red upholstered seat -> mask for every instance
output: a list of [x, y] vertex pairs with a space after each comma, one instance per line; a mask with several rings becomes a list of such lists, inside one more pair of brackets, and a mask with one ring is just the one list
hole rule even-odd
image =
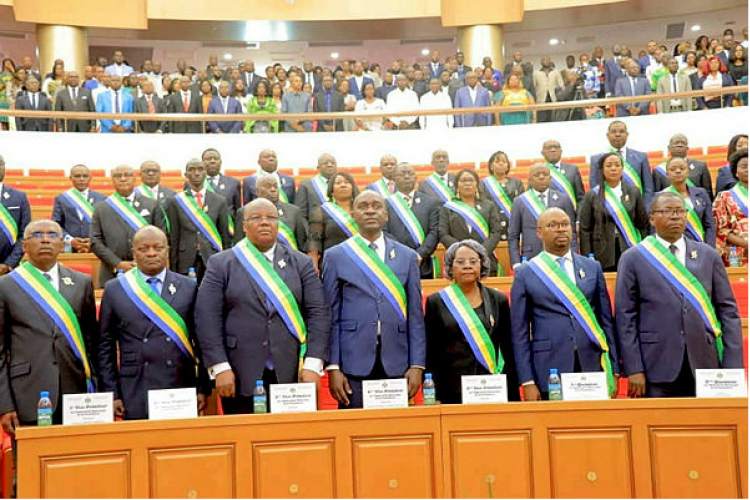
[[45, 169], [30, 169], [28, 175], [31, 177], [65, 177], [65, 171], [58, 169], [49, 170]]

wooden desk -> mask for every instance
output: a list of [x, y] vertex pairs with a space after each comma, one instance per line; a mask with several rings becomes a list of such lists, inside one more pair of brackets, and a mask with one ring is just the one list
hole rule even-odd
[[747, 497], [747, 399], [699, 400], [695, 399], [655, 400], [642, 399], [584, 402], [511, 403], [500, 405], [413, 407], [409, 409], [326, 411], [308, 414], [207, 417], [189, 420], [125, 422], [97, 425], [19, 429], [17, 434], [19, 498], [146, 498], [304, 498], [579, 497], [698, 497]]

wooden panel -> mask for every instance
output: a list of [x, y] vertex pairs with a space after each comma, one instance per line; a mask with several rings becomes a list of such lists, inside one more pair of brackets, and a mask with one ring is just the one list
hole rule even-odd
[[236, 489], [234, 471], [234, 445], [220, 445], [216, 446], [150, 450], [149, 455], [150, 498], [234, 498]]
[[70, 4], [62, 3], [51, 3], [46, 0], [14, 0], [14, 11], [16, 20], [22, 22], [41, 23], [45, 24], [128, 29], [148, 29], [148, 21], [146, 15], [146, 0], [130, 0], [123, 2], [116, 0], [78, 0], [72, 9]]
[[626, 429], [611, 429], [613, 430], [551, 431], [549, 435], [550, 462], [552, 466], [550, 471], [552, 494], [553, 498], [630, 498], [634, 497], [632, 470], [632, 453], [630, 443], [630, 432]]
[[354, 498], [434, 498], [434, 478], [432, 458], [432, 441], [430, 437], [415, 436], [400, 438], [373, 438], [352, 440], [354, 477]]
[[452, 493], [453, 498], [533, 498], [531, 434], [529, 430], [523, 432], [459, 433], [451, 434]]
[[130, 453], [126, 451], [117, 452], [48, 458], [41, 458], [41, 471], [42, 477], [41, 498], [130, 498], [131, 494], [130, 485]]
[[651, 428], [650, 433], [652, 460], [653, 494], [654, 498], [738, 498], [743, 497], [740, 484], [740, 466], [737, 445], [736, 429], [732, 427], [704, 428], [699, 427], [689, 428]]
[[307, 442], [257, 443], [253, 445], [254, 492], [254, 498], [336, 498], [334, 444], [333, 440]]

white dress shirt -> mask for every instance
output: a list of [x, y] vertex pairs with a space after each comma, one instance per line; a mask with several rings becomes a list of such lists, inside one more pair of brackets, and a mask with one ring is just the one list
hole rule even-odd
[[[431, 91], [422, 95], [420, 102], [420, 110], [452, 109], [453, 105], [448, 92], [439, 91], [433, 94]], [[434, 115], [429, 116], [419, 116], [420, 126], [423, 129], [428, 128], [432, 130], [437, 129], [441, 129], [452, 128], [454, 123], [454, 119], [453, 115]]]
[[574, 268], [573, 255], [571, 250], [568, 250], [568, 252], [562, 256], [555, 255], [548, 252], [544, 252], [551, 258], [559, 265], [558, 259], [562, 257], [565, 259], [563, 268], [566, 274], [574, 284], [576, 283], [575, 270]]
[[472, 104], [475, 104], [477, 95], [477, 85], [476, 85], [472, 88], [471, 86], [467, 86]]
[[51, 276], [49, 280], [52, 285], [54, 289], [59, 291], [59, 284], [60, 280], [59, 275], [59, 265], [55, 264], [51, 269], [47, 271], [43, 271], [42, 269], [37, 268], [38, 271], [43, 274], [45, 273]]
[[617, 199], [621, 199], [622, 197], [622, 182], [619, 182], [617, 186], [614, 187], [610, 187], [610, 189], [617, 198]]
[[677, 248], [675, 256], [684, 266], [686, 262], [686, 245], [685, 238], [683, 237], [673, 243], [669, 243], [669, 242], [661, 238], [658, 234], [654, 234], [656, 240], [666, 248], [671, 253], [669, 249], [670, 245], [674, 244]]
[[[396, 86], [387, 96], [387, 102], [386, 107], [388, 112], [400, 112], [415, 111], [420, 109], [419, 99], [417, 95], [413, 90], [406, 88], [402, 91]], [[418, 117], [410, 116], [389, 117], [393, 123], [397, 125], [402, 121], [412, 124], [417, 120]]]

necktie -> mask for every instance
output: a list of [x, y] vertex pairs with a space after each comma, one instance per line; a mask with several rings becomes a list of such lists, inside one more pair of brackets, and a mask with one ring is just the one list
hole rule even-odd
[[410, 208], [411, 206], [411, 202], [412, 200], [410, 196], [409, 195], [405, 195], [403, 196], [406, 203]]
[[677, 252], [678, 248], [676, 245], [672, 244], [670, 244], [669, 249], [672, 254], [672, 255], [677, 256]]
[[32, 108], [35, 109], [37, 108], [36, 92], [31, 94], [32, 100]]
[[677, 93], [677, 88], [676, 75], [673, 74], [672, 77], [672, 91], [673, 93]]
[[228, 113], [227, 112], [228, 105], [228, 101], [225, 97], [223, 100], [222, 98], [222, 105], [224, 114]]
[[393, 181], [389, 181], [388, 184], [388, 188], [390, 193], [394, 193], [395, 191], [395, 184]]
[[556, 260], [561, 269], [565, 270], [565, 257], [560, 257], [556, 259]]
[[114, 92], [115, 96], [115, 113], [119, 113], [120, 111], [119, 96], [119, 92], [117, 91]]
[[217, 176], [210, 178], [210, 181], [213, 187], [216, 189], [218, 188], [218, 176]]
[[183, 92], [183, 104], [184, 112], [188, 113], [189, 105], [188, 98], [188, 94], [187, 92]]
[[43, 273], [43, 277], [48, 281], [51, 283], [52, 283], [52, 278], [50, 274], [48, 273]]
[[631, 88], [631, 95], [635, 96], [635, 82], [636, 82], [635, 78], [631, 78], [630, 80]]
[[147, 97], [148, 107], [149, 114], [154, 114], [155, 112], [155, 107], [153, 101], [153, 100], [151, 97]]
[[196, 201], [199, 207], [202, 208], [203, 208], [203, 195], [199, 192], [198, 191], [195, 195]]
[[368, 245], [369, 247], [378, 257], [379, 258], [378, 252], [377, 251], [378, 247], [376, 243], [373, 242]]
[[546, 199], [546, 194], [544, 193], [540, 193], [539, 196], [539, 198], [541, 202], [545, 207], [547, 206]]
[[329, 91], [326, 91], [326, 112], [330, 112], [331, 110], [332, 102], [332, 93], [329, 89]]
[[77, 96], [76, 95], [76, 88], [74, 87], [71, 88], [72, 96], [72, 100], [75, 101]]
[[158, 295], [160, 295], [158, 288], [159, 282], [160, 284], [160, 279], [155, 277], [151, 277], [146, 280], [154, 292]]

